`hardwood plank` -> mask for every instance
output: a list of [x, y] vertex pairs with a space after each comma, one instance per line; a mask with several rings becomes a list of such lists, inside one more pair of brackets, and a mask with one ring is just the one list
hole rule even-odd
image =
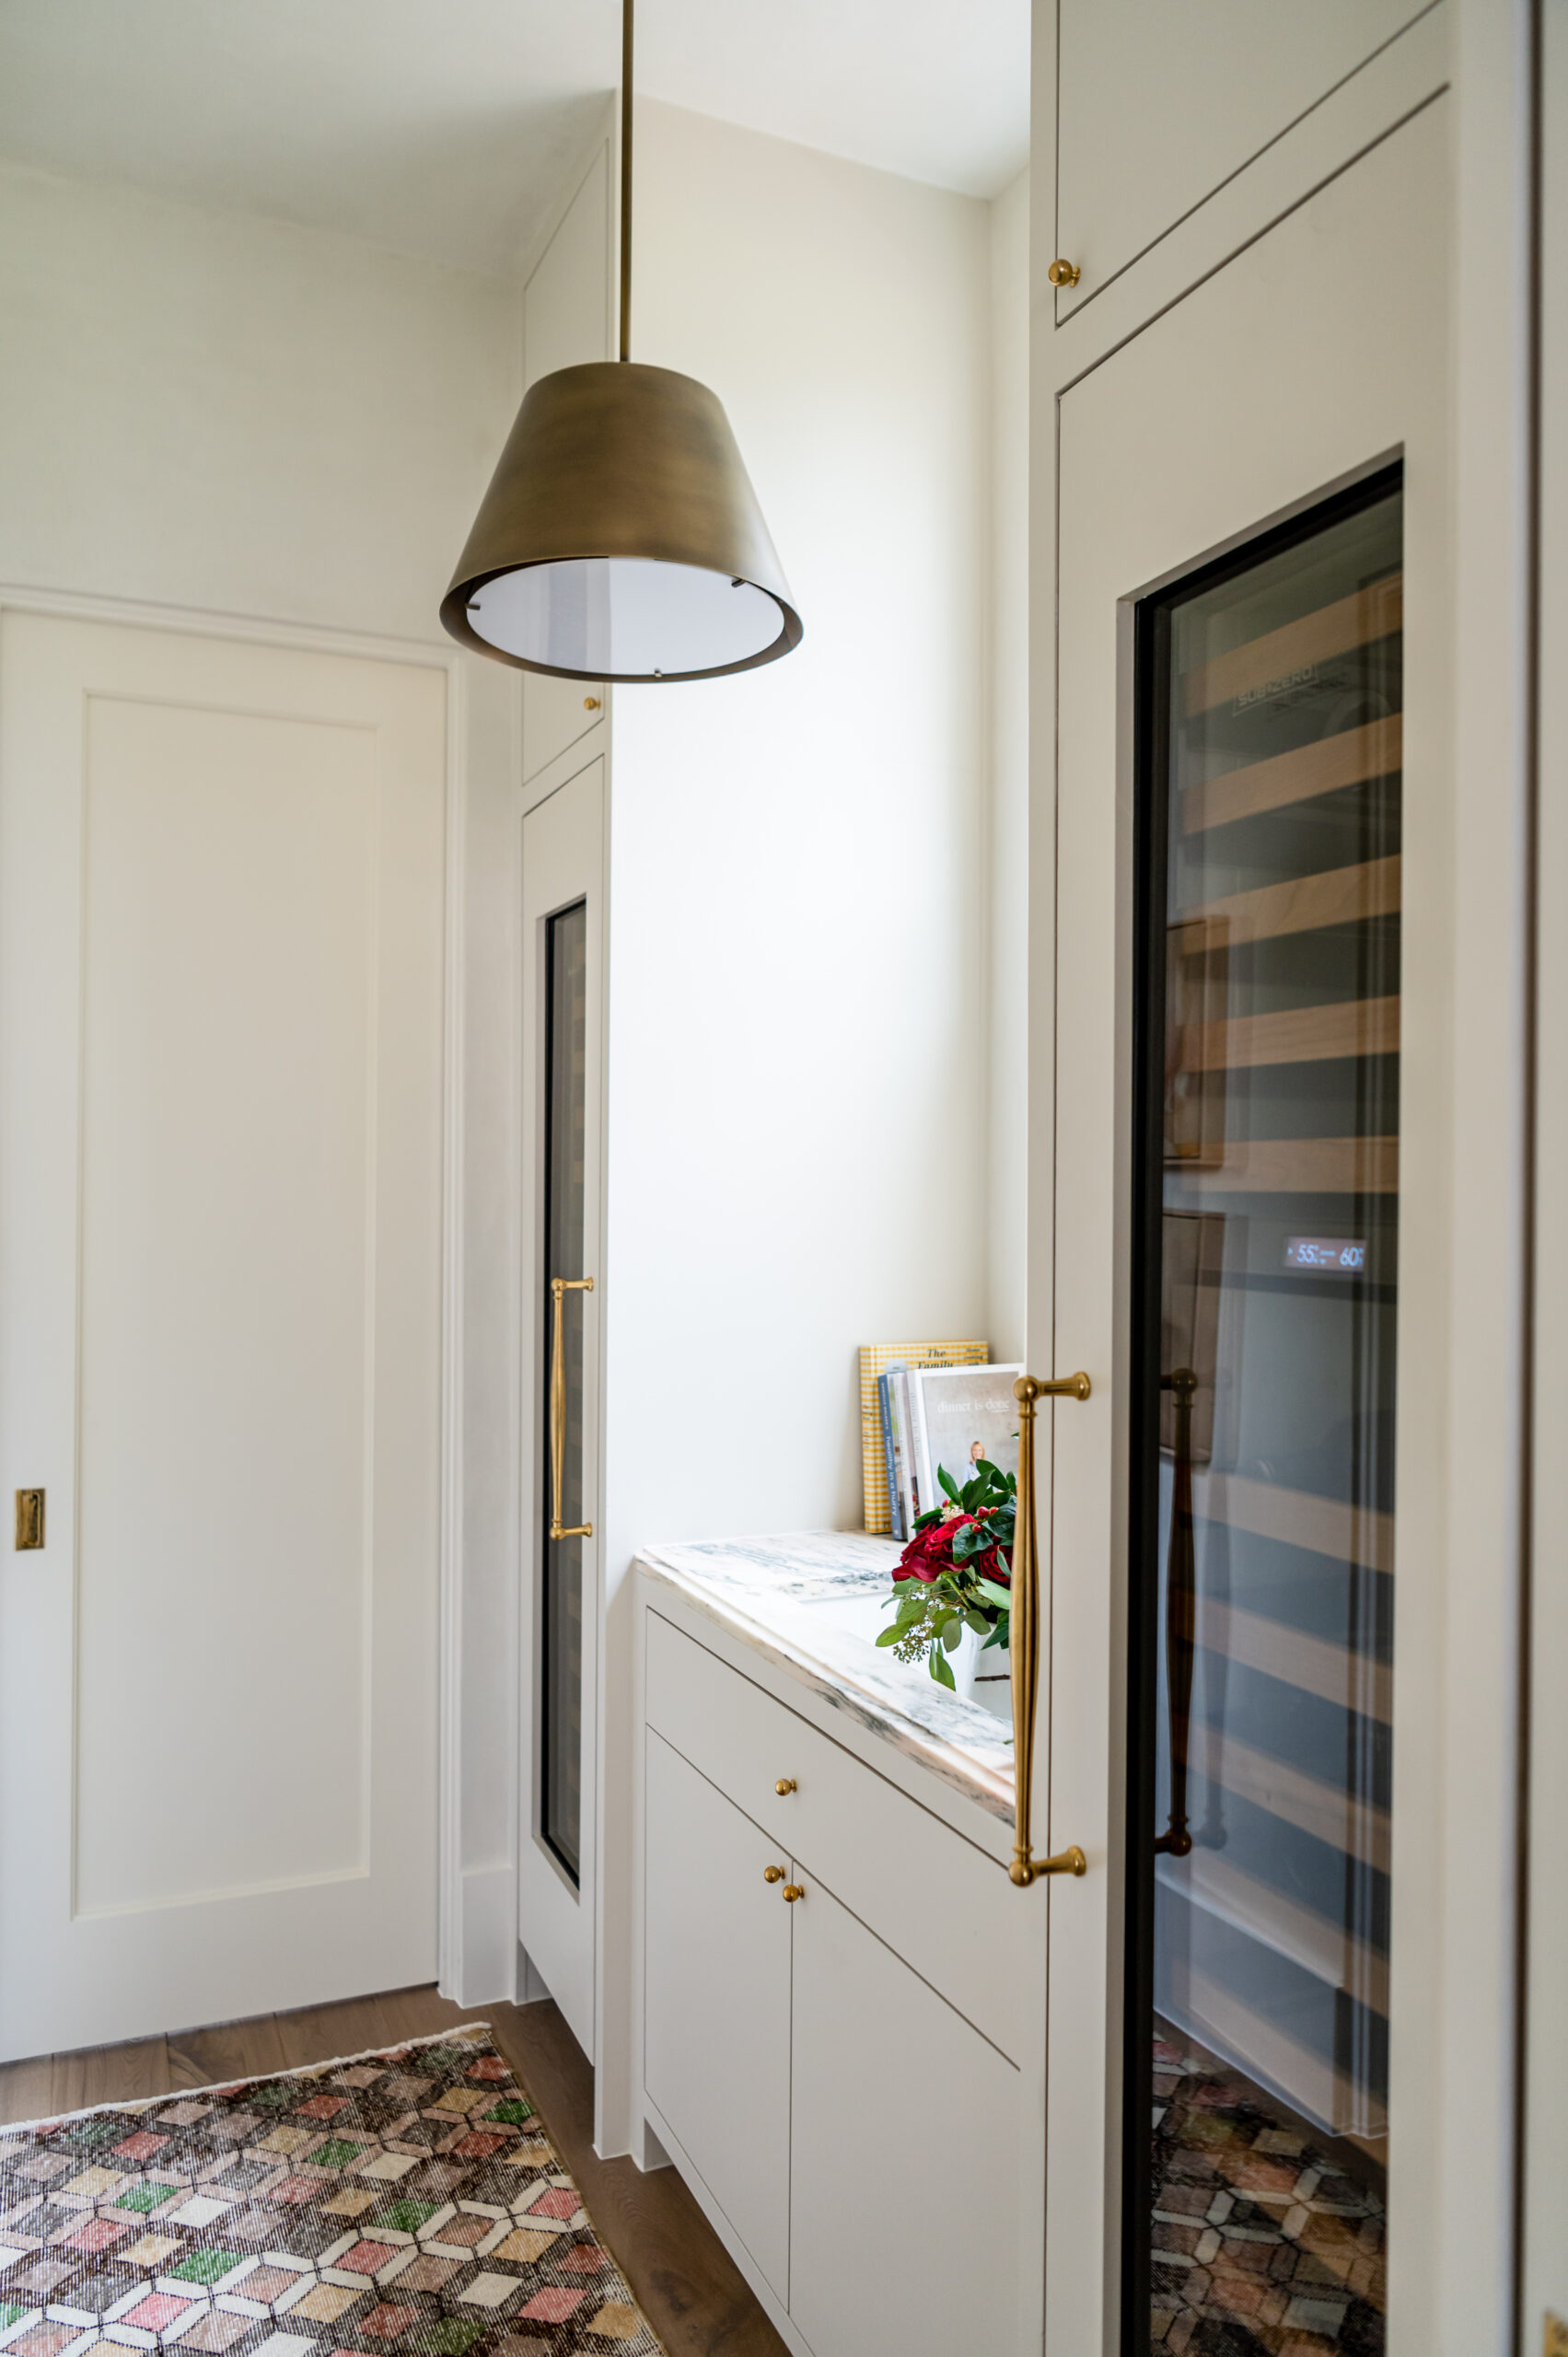
[[51, 2107], [61, 2113], [173, 2092], [165, 2038], [157, 2038], [55, 2056]]
[[1202, 1209], [1207, 1197], [1216, 1192], [1329, 1194], [1396, 1194], [1399, 1184], [1399, 1141], [1397, 1137], [1321, 1137], [1225, 1142], [1223, 1165], [1193, 1172], [1191, 1195], [1167, 1202], [1167, 1210]]
[[494, 2009], [486, 2006], [461, 2008], [440, 1997], [433, 1985], [383, 1993], [377, 2001], [387, 2031], [385, 2042], [391, 2043], [425, 2037], [474, 2021], [490, 2019]]
[[1260, 1615], [1207, 1597], [1200, 1608], [1198, 1643], [1226, 1659], [1384, 1724], [1392, 1724], [1392, 1671], [1386, 1664]]
[[1228, 1472], [1194, 1471], [1194, 1509], [1204, 1518], [1387, 1573], [1394, 1570], [1395, 1515]]
[[1256, 697], [1260, 690], [1289, 684], [1291, 677], [1348, 650], [1391, 634], [1402, 629], [1402, 575], [1396, 574], [1236, 648], [1183, 675], [1183, 702], [1188, 716], [1238, 697]]
[[1182, 789], [1179, 799], [1179, 830], [1186, 835], [1316, 797], [1358, 783], [1398, 772], [1402, 760], [1402, 716], [1395, 715], [1350, 729]]
[[1198, 923], [1225, 927], [1225, 935], [1209, 936], [1204, 948], [1237, 947], [1253, 942], [1399, 912], [1401, 906], [1401, 860], [1398, 853], [1215, 899], [1182, 914], [1179, 923]]
[[1400, 1001], [1397, 994], [1373, 999], [1354, 999], [1186, 1026], [1180, 1036], [1179, 1067], [1186, 1072], [1225, 1070], [1397, 1053], [1400, 1046]]
[[170, 2034], [168, 2041], [171, 2077], [176, 2087], [218, 2085], [284, 2071], [287, 2066], [277, 2019], [269, 2014], [210, 2027]]
[[275, 2016], [286, 2069], [298, 2069], [395, 2044], [402, 2033], [389, 2029], [376, 1995], [294, 2011]]
[[0, 2064], [0, 2125], [43, 2119], [52, 2116], [53, 2057], [47, 2055]]
[[784, 2345], [678, 2173], [672, 2167], [644, 2174], [628, 2157], [604, 2162], [594, 2153], [592, 2072], [554, 2004], [547, 2001], [520, 2008], [501, 2004], [487, 2009], [496, 2043], [532, 2096], [598, 2228], [670, 2357], [785, 2357]]

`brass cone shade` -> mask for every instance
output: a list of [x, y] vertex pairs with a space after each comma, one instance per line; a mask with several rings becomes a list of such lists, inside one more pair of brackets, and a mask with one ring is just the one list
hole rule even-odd
[[771, 662], [800, 643], [802, 625], [720, 401], [701, 383], [676, 372], [623, 360], [572, 366], [543, 377], [528, 391], [440, 610], [445, 628], [468, 647], [523, 668], [588, 680], [639, 681], [711, 677]]

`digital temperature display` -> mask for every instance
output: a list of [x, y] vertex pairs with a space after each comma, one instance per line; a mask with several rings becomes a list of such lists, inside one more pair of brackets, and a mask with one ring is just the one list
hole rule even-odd
[[1295, 1237], [1287, 1239], [1284, 1250], [1284, 1265], [1289, 1268], [1328, 1273], [1365, 1274], [1366, 1260], [1366, 1245], [1364, 1239]]

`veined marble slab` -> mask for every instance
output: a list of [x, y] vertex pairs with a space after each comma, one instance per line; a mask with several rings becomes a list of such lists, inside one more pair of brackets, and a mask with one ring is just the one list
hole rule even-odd
[[982, 1706], [952, 1693], [931, 1678], [925, 1666], [901, 1664], [874, 1643], [876, 1630], [888, 1622], [877, 1608], [890, 1590], [892, 1569], [902, 1551], [899, 1542], [867, 1534], [825, 1531], [644, 1547], [634, 1560], [645, 1575], [676, 1590], [688, 1602], [875, 1734], [1010, 1825], [1013, 1819], [1015, 1787], [1010, 1727]]

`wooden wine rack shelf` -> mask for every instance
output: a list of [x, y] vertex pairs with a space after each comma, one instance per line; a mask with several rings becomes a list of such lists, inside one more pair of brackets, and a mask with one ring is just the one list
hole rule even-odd
[[1353, 649], [1390, 635], [1402, 628], [1402, 575], [1397, 574], [1248, 643], [1185, 674], [1182, 685], [1185, 712], [1191, 717], [1219, 703], [1291, 681], [1292, 676]]
[[1401, 905], [1400, 856], [1394, 855], [1316, 873], [1279, 884], [1215, 899], [1182, 913], [1181, 923], [1202, 923], [1210, 928], [1211, 949], [1237, 948], [1253, 942], [1398, 913]]
[[[1193, 1163], [1192, 1178], [1202, 1182], [1204, 1197], [1220, 1192], [1379, 1195], [1396, 1193], [1399, 1181], [1399, 1142], [1396, 1137], [1349, 1137], [1230, 1141], [1224, 1145], [1224, 1160], [1211, 1167]], [[1169, 1175], [1179, 1176], [1179, 1165]]]
[[1393, 1573], [1395, 1516], [1376, 1509], [1260, 1480], [1233, 1472], [1194, 1473], [1194, 1505], [1203, 1519], [1384, 1573]]
[[1400, 1044], [1400, 1000], [1396, 995], [1376, 999], [1352, 999], [1302, 1008], [1220, 1020], [1191, 1027], [1184, 1039], [1184, 1065], [1193, 1071], [1233, 1069], [1396, 1053]]
[[1400, 772], [1402, 762], [1402, 715], [1395, 715], [1371, 722], [1183, 788], [1179, 800], [1179, 828], [1185, 835], [1276, 809]]

